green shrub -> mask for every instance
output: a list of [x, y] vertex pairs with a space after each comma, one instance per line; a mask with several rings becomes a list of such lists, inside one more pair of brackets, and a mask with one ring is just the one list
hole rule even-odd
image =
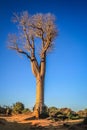
[[41, 118], [43, 119], [49, 117], [48, 111], [48, 107], [46, 106], [47, 105], [43, 106], [43, 111], [40, 115], [40, 119]]
[[60, 111], [62, 114], [67, 116], [68, 117], [72, 112], [73, 111], [69, 108], [61, 108]]
[[59, 110], [55, 107], [50, 107], [49, 106], [48, 111], [50, 117], [54, 117], [55, 115], [58, 111]]
[[31, 112], [31, 110], [27, 108], [26, 108], [21, 112], [23, 113], [27, 113]]
[[80, 116], [75, 112], [73, 111], [72, 110], [68, 116], [68, 118], [73, 120], [80, 119]]
[[5, 106], [1, 107], [0, 105], [0, 114], [9, 115], [11, 115], [12, 111], [12, 108], [8, 106]]
[[24, 104], [20, 102], [15, 102], [17, 103], [13, 104], [13, 107], [12, 112], [16, 114], [21, 114], [24, 109]]

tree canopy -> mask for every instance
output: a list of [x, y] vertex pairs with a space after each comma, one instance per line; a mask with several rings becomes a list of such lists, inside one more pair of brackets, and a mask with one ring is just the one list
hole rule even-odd
[[18, 14], [14, 14], [13, 21], [15, 24], [16, 22], [20, 32], [18, 35], [14, 34], [10, 34], [9, 37], [9, 44], [10, 42], [9, 48], [13, 49], [25, 55], [31, 60], [33, 59], [31, 58], [35, 58], [35, 51], [36, 51], [35, 45], [35, 41], [37, 38], [40, 42], [40, 46], [37, 45], [38, 49], [39, 47], [39, 51], [38, 54], [39, 52], [41, 59], [45, 53], [46, 55], [48, 51], [48, 50], [52, 48], [53, 44], [54, 44], [53, 41], [57, 34], [57, 29], [55, 25], [55, 16], [49, 13], [45, 14], [41, 14], [41, 13], [33, 15], [28, 15], [30, 14], [27, 11], [23, 12], [19, 15]]

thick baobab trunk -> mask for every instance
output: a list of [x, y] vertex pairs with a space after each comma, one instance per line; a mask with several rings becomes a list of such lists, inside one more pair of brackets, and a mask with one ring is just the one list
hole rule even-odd
[[32, 70], [33, 73], [36, 79], [36, 101], [34, 109], [34, 111], [38, 111], [40, 115], [41, 114], [42, 114], [44, 110], [44, 84], [45, 70], [45, 63], [46, 65], [45, 59], [45, 55], [43, 59], [42, 57], [41, 60], [40, 67], [38, 64], [36, 60], [37, 59], [32, 58], [31, 64]]
[[36, 100], [35, 109], [38, 110], [39, 110], [40, 115], [43, 111], [44, 105], [44, 77], [37, 77], [36, 80]]

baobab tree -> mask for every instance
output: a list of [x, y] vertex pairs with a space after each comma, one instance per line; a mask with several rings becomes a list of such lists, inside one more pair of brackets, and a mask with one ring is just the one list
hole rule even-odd
[[[24, 55], [29, 59], [31, 64], [32, 72], [34, 75], [36, 79], [36, 98], [35, 109], [33, 110], [37, 110], [38, 109], [40, 114], [43, 113], [44, 103], [44, 83], [46, 68], [46, 62], [47, 55], [49, 51], [50, 50], [51, 50], [54, 43], [53, 42], [54, 39], [57, 35], [57, 29], [55, 23], [55, 16], [49, 13], [45, 14], [41, 14], [41, 13], [33, 15], [29, 15], [27, 11], [26, 12], [22, 12], [22, 13], [18, 15], [19, 14], [14, 14], [13, 21], [14, 22], [18, 25], [19, 33], [20, 34], [10, 34], [9, 37], [9, 48], [15, 50], [19, 53], [23, 54]], [[39, 48], [37, 54], [36, 48]], [[39, 61], [38, 62], [37, 56], [39, 57]]]

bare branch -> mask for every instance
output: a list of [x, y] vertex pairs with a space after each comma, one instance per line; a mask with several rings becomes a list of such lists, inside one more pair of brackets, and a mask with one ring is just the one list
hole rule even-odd
[[25, 34], [26, 39], [30, 48], [32, 49], [32, 46], [29, 39], [28, 35], [26, 31], [26, 27], [27, 26], [23, 25], [23, 30]]
[[18, 52], [23, 54], [27, 56], [27, 59], [28, 57], [31, 61], [31, 57], [25, 52], [23, 50], [13, 46], [9, 46], [8, 48], [15, 50]]
[[31, 41], [32, 39], [32, 49], [35, 49], [34, 41], [34, 37], [32, 35]]
[[42, 28], [37, 26], [33, 24], [29, 25], [33, 28], [40, 30], [43, 34], [44, 32]]
[[[21, 39], [18, 40], [19, 36], [18, 36], [17, 41], [15, 37], [14, 41], [9, 42], [14, 44], [11, 45], [13, 46], [15, 50], [20, 50], [17, 48], [21, 48], [23, 50], [18, 52], [24, 54], [25, 54], [25, 55], [29, 53], [30, 53], [31, 60], [32, 59], [37, 57], [36, 54], [36, 48], [41, 48], [39, 49], [38, 50], [38, 54], [40, 54], [40, 57], [41, 61], [45, 53], [47, 55], [48, 50], [51, 49], [53, 42], [53, 41], [57, 34], [57, 30], [55, 24], [55, 19], [54, 15], [50, 14], [51, 13], [47, 14], [43, 14], [29, 15], [27, 11], [24, 12], [19, 15], [18, 15], [14, 13], [15, 18], [17, 23], [19, 27], [19, 29], [22, 34]], [[37, 41], [41, 42], [41, 44], [36, 45], [35, 41], [37, 38]]]
[[27, 56], [27, 59], [28, 57], [31, 61], [31, 58], [27, 53], [20, 49], [19, 51], [18, 49], [18, 52], [23, 54]]
[[20, 20], [19, 16], [15, 13], [13, 13], [14, 18], [13, 16], [12, 20], [14, 23], [16, 22], [19, 22]]

